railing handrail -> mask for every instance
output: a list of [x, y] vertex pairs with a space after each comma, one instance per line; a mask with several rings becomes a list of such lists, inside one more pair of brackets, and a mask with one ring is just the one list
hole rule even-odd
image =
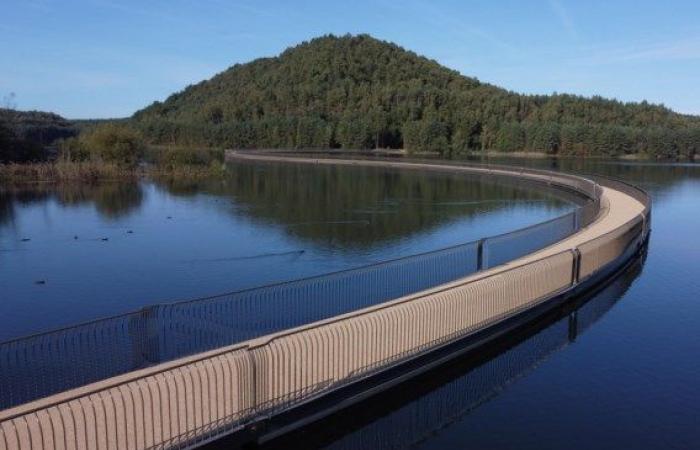
[[[148, 305], [136, 310], [114, 315], [102, 317], [59, 328], [52, 329], [22, 336], [0, 342], [0, 346], [9, 344], [19, 341], [37, 338], [46, 335], [60, 332], [101, 322], [106, 322], [114, 319], [118, 319], [137, 314], [160, 307], [180, 305], [221, 298], [262, 290], [292, 285], [298, 283], [335, 276], [345, 273], [358, 272], [382, 265], [388, 265], [405, 260], [423, 257], [471, 245], [478, 243], [481, 239], [471, 241], [433, 250], [375, 262], [356, 267], [288, 280], [206, 296], [167, 302], [160, 302]], [[540, 223], [545, 224], [570, 214], [570, 213]], [[525, 229], [538, 225], [539, 223], [523, 228]], [[517, 228], [513, 233], [522, 230]], [[500, 236], [496, 235], [484, 239]]]
[[248, 342], [243, 342], [187, 356], [174, 360], [158, 364], [157, 366], [142, 368], [109, 378], [71, 389], [49, 396], [55, 400], [44, 404], [45, 398], [41, 398], [0, 411], [0, 422], [43, 409], [49, 408], [56, 405], [87, 396], [93, 393], [119, 387], [148, 376], [153, 376], [229, 353], [250, 348]]
[[651, 196], [647, 190], [641, 187], [624, 180], [614, 177], [605, 175], [593, 174], [582, 174], [581, 176], [591, 177], [593, 180], [598, 179], [605, 180], [609, 182], [616, 183], [627, 187], [630, 191], [634, 191], [638, 193], [640, 198], [635, 198], [643, 204], [649, 212], [652, 206], [652, 201]]
[[351, 317], [358, 317], [369, 314], [401, 304], [410, 302], [426, 296], [450, 290], [456, 287], [461, 287], [485, 279], [499, 276], [527, 265], [539, 262], [568, 253], [573, 253], [574, 249], [568, 249], [557, 253], [530, 260], [521, 264], [513, 265], [506, 264], [499, 267], [499, 271], [490, 273], [478, 272], [463, 279], [450, 282], [418, 292], [412, 293], [397, 299], [387, 301], [361, 309], [315, 322], [284, 330], [256, 338], [247, 341], [249, 348], [253, 349], [274, 341], [274, 340], [303, 331], [316, 328], [341, 321]]
[[366, 315], [401, 304], [408, 303], [427, 296], [470, 284], [480, 280], [496, 277], [517, 269], [568, 253], [574, 253], [574, 249], [569, 249], [539, 258], [516, 265], [502, 265], [497, 272], [487, 273], [478, 272], [464, 279], [448, 283], [365, 308], [300, 326], [200, 353], [159, 364], [157, 366], [144, 368], [75, 388], [53, 395], [56, 399], [49, 404], [41, 404], [43, 399], [39, 399], [7, 409], [0, 412], [0, 421], [9, 420], [15, 417], [87, 396], [93, 393], [118, 387], [148, 376], [153, 376], [188, 365], [236, 351], [258, 348], [283, 337], [345, 320], [351, 317], [360, 317]]

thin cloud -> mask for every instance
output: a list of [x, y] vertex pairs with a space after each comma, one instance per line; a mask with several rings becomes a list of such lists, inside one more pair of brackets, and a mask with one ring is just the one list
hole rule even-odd
[[556, 15], [558, 17], [563, 28], [569, 36], [573, 39], [578, 40], [579, 36], [577, 29], [571, 16], [565, 6], [558, 0], [549, 0], [549, 4], [551, 8]]

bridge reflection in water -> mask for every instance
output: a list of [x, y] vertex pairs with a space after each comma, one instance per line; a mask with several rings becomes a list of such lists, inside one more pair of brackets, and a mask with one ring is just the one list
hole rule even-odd
[[[517, 333], [506, 337], [480, 350], [477, 355], [471, 355], [417, 377], [386, 392], [338, 413], [322, 421], [272, 441], [261, 447], [268, 450], [290, 448], [318, 448], [358, 450], [403, 448], [415, 445], [462, 419], [472, 411], [497, 396], [510, 384], [534, 370], [554, 353], [566, 347], [604, 315], [621, 299], [642, 270], [646, 254], [644, 254], [599, 292], [589, 294], [557, 311], [551, 313]], [[232, 449], [232, 442], [222, 441], [205, 448], [212, 450]]]

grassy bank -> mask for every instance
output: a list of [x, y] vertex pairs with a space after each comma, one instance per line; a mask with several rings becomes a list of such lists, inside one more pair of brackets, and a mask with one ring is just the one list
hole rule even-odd
[[0, 164], [0, 183], [37, 182], [60, 182], [71, 181], [86, 182], [123, 179], [172, 177], [177, 178], [200, 178], [223, 175], [225, 171], [223, 164], [201, 165], [170, 165], [146, 164], [135, 167], [126, 167], [111, 163], [95, 162], [68, 162], [49, 162], [20, 164], [16, 163]]
[[53, 182], [76, 181], [84, 182], [140, 178], [149, 177], [153, 178], [166, 177], [190, 179], [224, 175], [225, 169], [223, 151], [216, 149], [198, 149], [179, 147], [148, 147], [137, 163], [127, 164], [96, 159], [76, 160], [60, 158], [52, 162], [18, 163], [0, 164], [0, 183], [35, 182]]
[[137, 131], [123, 124], [110, 122], [99, 125], [79, 135], [56, 141], [52, 152], [45, 148], [35, 158], [16, 158], [4, 151], [5, 147], [0, 146], [0, 183], [35, 182], [89, 181], [145, 177], [158, 177], [197, 178], [223, 174], [225, 170], [223, 150], [212, 148], [173, 146], [159, 146], [149, 145]]
[[42, 182], [65, 181], [94, 181], [104, 179], [111, 179], [132, 178], [137, 176], [141, 173], [141, 169], [122, 167], [117, 164], [91, 161], [79, 162], [66, 161], [60, 162], [18, 163], [0, 164], [0, 181], [5, 182], [33, 181]]

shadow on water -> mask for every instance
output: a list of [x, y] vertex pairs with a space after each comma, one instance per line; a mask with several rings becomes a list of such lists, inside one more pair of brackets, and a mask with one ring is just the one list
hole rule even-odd
[[[370, 449], [404, 448], [420, 444], [455, 423], [464, 420], [470, 413], [497, 396], [510, 385], [534, 370], [553, 354], [568, 346], [617, 304], [641, 273], [646, 255], [645, 253], [601, 290], [591, 293], [547, 314], [515, 333], [502, 338], [460, 359], [437, 368], [401, 384], [385, 392], [337, 413], [321, 421], [257, 447], [264, 449], [307, 448], [353, 449], [357, 450]], [[224, 440], [205, 447], [212, 450], [234, 448], [234, 444]]]

